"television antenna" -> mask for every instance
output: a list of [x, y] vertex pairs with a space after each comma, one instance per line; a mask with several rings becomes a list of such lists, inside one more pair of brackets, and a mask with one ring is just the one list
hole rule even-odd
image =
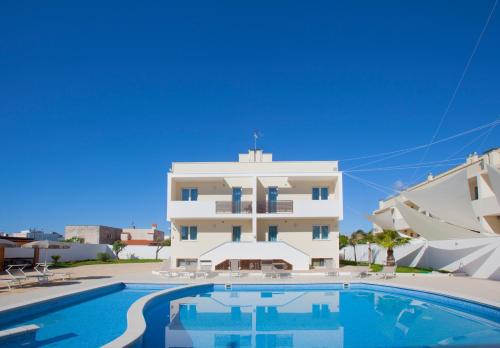
[[254, 151], [258, 150], [257, 149], [257, 142], [258, 138], [262, 137], [263, 136], [261, 132], [257, 130], [256, 129], [253, 133], [254, 143]]

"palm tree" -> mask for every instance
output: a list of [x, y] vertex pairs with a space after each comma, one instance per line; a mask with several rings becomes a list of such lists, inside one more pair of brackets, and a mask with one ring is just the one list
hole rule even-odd
[[357, 244], [361, 244], [363, 241], [366, 234], [363, 230], [359, 229], [357, 231], [353, 232], [350, 238], [349, 239], [349, 244], [353, 247], [354, 255], [355, 262], [357, 263], [356, 246]]
[[410, 238], [405, 238], [400, 236], [398, 232], [393, 230], [385, 230], [382, 232], [374, 235], [374, 239], [376, 244], [387, 249], [387, 253], [386, 266], [395, 266], [394, 249], [395, 248], [409, 243]]

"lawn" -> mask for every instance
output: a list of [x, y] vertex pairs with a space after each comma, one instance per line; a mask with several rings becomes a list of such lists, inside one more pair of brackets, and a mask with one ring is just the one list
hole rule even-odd
[[111, 264], [118, 264], [141, 263], [147, 263], [162, 262], [162, 260], [150, 259], [113, 259], [108, 261], [94, 260], [69, 261], [67, 262], [59, 262], [54, 265], [53, 263], [53, 268], [63, 268], [83, 266], [88, 265]]
[[[409, 266], [397, 266], [396, 272], [399, 273], [431, 273], [433, 270], [429, 268], [407, 267]], [[343, 260], [341, 260], [340, 263], [341, 265], [368, 266], [368, 262], [358, 262]], [[379, 272], [383, 269], [383, 265], [377, 264], [372, 264], [370, 267], [372, 272]]]

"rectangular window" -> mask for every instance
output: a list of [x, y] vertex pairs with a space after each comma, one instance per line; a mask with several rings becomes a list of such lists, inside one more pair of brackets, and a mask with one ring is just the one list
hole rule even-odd
[[321, 237], [320, 230], [320, 226], [313, 226], [313, 240], [319, 240]]
[[181, 240], [197, 240], [197, 226], [181, 226]]
[[312, 190], [312, 200], [328, 200], [329, 192], [329, 191], [328, 187], [313, 187]]
[[193, 266], [197, 265], [198, 261], [197, 259], [177, 259], [177, 267], [179, 268], [183, 268], [191, 266]]
[[278, 192], [278, 188], [276, 187], [269, 187], [268, 190], [268, 212], [271, 213], [276, 213], [277, 211], [277, 204]]
[[232, 235], [232, 241], [235, 242], [240, 242], [241, 238], [241, 226], [233, 226]]
[[268, 233], [268, 241], [277, 241], [278, 230], [277, 226], [269, 226]]
[[189, 236], [190, 240], [197, 240], [197, 226], [190, 226], [189, 231]]
[[181, 197], [182, 201], [197, 201], [198, 195], [198, 189], [196, 188], [183, 188], [181, 191]]
[[314, 225], [312, 229], [312, 236], [313, 240], [329, 240], [329, 226], [327, 225], [318, 226], [320, 225]]
[[312, 200], [319, 200], [320, 196], [320, 192], [319, 188], [312, 188]]

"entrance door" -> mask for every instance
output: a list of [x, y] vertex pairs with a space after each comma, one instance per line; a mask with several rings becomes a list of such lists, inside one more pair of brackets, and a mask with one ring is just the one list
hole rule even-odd
[[240, 242], [241, 238], [241, 226], [233, 226], [232, 235], [232, 241], [235, 242]]

